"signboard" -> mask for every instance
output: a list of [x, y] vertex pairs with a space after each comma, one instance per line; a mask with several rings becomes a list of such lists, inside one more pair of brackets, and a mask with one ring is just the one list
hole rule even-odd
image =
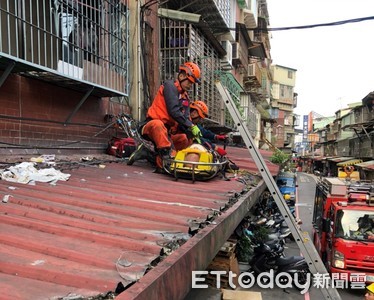
[[303, 142], [308, 142], [308, 115], [304, 115], [303, 118]]

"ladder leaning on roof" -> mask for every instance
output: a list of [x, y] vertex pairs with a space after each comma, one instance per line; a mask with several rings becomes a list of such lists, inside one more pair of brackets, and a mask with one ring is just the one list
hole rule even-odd
[[[260, 173], [285, 220], [290, 229], [293, 236], [308, 264], [310, 271], [314, 274], [324, 274], [329, 275], [307, 232], [301, 232], [294, 219], [287, 205], [283, 199], [282, 195], [266, 165], [259, 151], [255, 145], [252, 137], [249, 132], [248, 128], [243, 123], [240, 114], [227, 89], [223, 87], [220, 81], [216, 81], [216, 86], [240, 133]], [[320, 289], [325, 299], [339, 300], [341, 298], [337, 290], [331, 286], [330, 281], [328, 287]]]

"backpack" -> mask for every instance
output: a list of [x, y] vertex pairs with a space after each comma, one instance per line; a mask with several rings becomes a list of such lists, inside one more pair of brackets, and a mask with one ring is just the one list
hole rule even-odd
[[125, 158], [130, 157], [130, 156], [136, 149], [136, 144], [134, 139], [129, 137], [125, 138], [112, 137], [112, 139], [108, 142], [108, 146], [106, 152], [107, 154], [115, 156], [121, 158]]

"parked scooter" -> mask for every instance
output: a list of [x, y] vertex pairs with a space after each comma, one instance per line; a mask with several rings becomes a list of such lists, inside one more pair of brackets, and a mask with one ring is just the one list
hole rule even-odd
[[[304, 289], [307, 284], [311, 284], [310, 279], [310, 273], [307, 262], [304, 257], [300, 256], [296, 256], [284, 257], [282, 248], [273, 249], [264, 243], [263, 243], [254, 249], [254, 255], [250, 263], [251, 269], [256, 275], [273, 270], [275, 275], [282, 273], [286, 273], [290, 275], [292, 279], [292, 283], [296, 288], [300, 290]], [[297, 279], [297, 282], [293, 281]]]
[[[244, 236], [248, 237], [252, 243], [254, 248], [261, 243], [267, 244], [271, 249], [276, 250], [282, 247], [283, 252], [283, 247], [285, 243], [285, 239], [291, 232], [287, 232], [286, 234], [274, 233], [269, 234], [269, 233], [259, 235], [257, 231], [262, 227], [263, 227], [262, 223], [267, 219], [260, 221], [257, 225], [252, 222], [248, 220], [244, 219], [235, 230], [235, 234], [240, 238]], [[266, 232], [269, 230], [266, 228]]]
[[[277, 215], [281, 216], [279, 209], [273, 198], [269, 198], [266, 202], [262, 201], [257, 204], [254, 210], [254, 215], [270, 218], [276, 218]], [[288, 207], [292, 214], [298, 224], [302, 224], [301, 220], [296, 217], [296, 215], [295, 206], [289, 204], [291, 203], [287, 202]]]
[[251, 230], [254, 232], [262, 227], [266, 228], [268, 235], [266, 240], [278, 240], [287, 238], [291, 233], [290, 229], [287, 226], [284, 221], [276, 221], [273, 219], [268, 219], [264, 217], [260, 217], [251, 222], [250, 225]]

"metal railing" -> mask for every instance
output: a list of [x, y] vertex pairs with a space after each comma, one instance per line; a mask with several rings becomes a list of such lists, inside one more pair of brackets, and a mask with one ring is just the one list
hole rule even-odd
[[115, 91], [118, 95], [128, 95], [128, 38], [129, 26], [127, 1], [118, 0], [5, 0], [0, 2], [0, 59], [6, 59], [22, 64], [25, 71], [32, 73], [47, 72], [83, 82], [109, 90]]

